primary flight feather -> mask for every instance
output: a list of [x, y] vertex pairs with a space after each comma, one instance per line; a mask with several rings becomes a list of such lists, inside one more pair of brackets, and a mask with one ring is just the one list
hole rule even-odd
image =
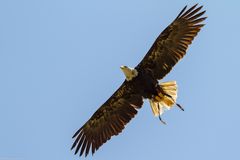
[[95, 112], [92, 116], [73, 136], [75, 139], [71, 149], [75, 148], [75, 155], [80, 151], [80, 156], [84, 154], [87, 156], [91, 150], [92, 155], [101, 146], [114, 135], [118, 135], [125, 127], [126, 124], [137, 114], [137, 110], [140, 109], [143, 104], [143, 99], [149, 99], [150, 105], [154, 115], [159, 117], [159, 119], [163, 122], [160, 117], [164, 110], [169, 109], [176, 104], [179, 108], [183, 109], [180, 105], [176, 103], [177, 95], [177, 85], [175, 81], [166, 82], [158, 84], [158, 80], [162, 79], [165, 75], [169, 73], [172, 68], [186, 53], [187, 48], [192, 42], [194, 38], [203, 26], [202, 22], [207, 18], [202, 15], [206, 12], [201, 10], [203, 6], [197, 7], [197, 4], [186, 10], [188, 6], [185, 6], [176, 18], [159, 36], [143, 59], [134, 69], [126, 66], [121, 66], [121, 68], [126, 77], [126, 79], [116, 92]]

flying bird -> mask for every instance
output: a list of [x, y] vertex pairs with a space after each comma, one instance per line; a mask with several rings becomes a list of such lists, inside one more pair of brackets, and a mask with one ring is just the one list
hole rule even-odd
[[186, 54], [186, 50], [200, 30], [205, 25], [201, 23], [207, 18], [203, 16], [206, 11], [201, 11], [202, 6], [198, 7], [197, 4], [188, 9], [186, 5], [174, 20], [157, 38], [150, 49], [140, 63], [134, 68], [123, 66], [120, 67], [126, 77], [125, 81], [122, 84], [117, 90], [92, 116], [73, 136], [75, 139], [71, 149], [75, 148], [75, 155], [80, 151], [80, 156], [84, 154], [87, 156], [91, 149], [92, 155], [101, 146], [113, 136], [119, 134], [124, 129], [126, 124], [137, 114], [138, 109], [140, 109], [143, 104], [143, 99], [148, 99], [154, 116], [158, 116], [161, 121], [165, 123], [161, 118], [161, 116], [165, 110], [170, 110], [173, 106], [177, 106], [183, 110], [183, 108], [176, 102], [177, 96], [177, 86], [176, 81], [172, 81], [161, 83], [157, 81], [162, 79], [165, 75], [169, 73], [175, 64]]

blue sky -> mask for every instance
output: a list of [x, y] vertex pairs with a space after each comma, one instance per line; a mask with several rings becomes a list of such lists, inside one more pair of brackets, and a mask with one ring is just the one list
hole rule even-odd
[[190, 6], [199, 2], [207, 11], [206, 25], [195, 40], [189, 49], [186, 57], [176, 65], [172, 72], [162, 81], [177, 80], [179, 87], [179, 94], [178, 103], [185, 107], [185, 112], [181, 112], [178, 108], [174, 108], [162, 116], [168, 125], [161, 124], [158, 119], [154, 118], [149, 105], [147, 101], [137, 115], [127, 126], [123, 133], [113, 138], [95, 153], [94, 157], [90, 156], [85, 159], [107, 159], [111, 160], [134, 159], [143, 160], [147, 159], [188, 160], [216, 159], [220, 160], [231, 159], [239, 159], [240, 137], [240, 124], [239, 89], [240, 73], [239, 68], [240, 4], [238, 0], [222, 1], [194, 1], [190, 0], [174, 1], [152, 0], [145, 1], [139, 0], [114, 2], [109, 0], [96, 1], [66, 0], [1, 0], [0, 5], [0, 123], [1, 128], [0, 137], [0, 160], [26, 160], [79, 159], [70, 149], [72, 142], [71, 137], [76, 130], [84, 124], [95, 111], [118, 87], [125, 78], [118, 66], [125, 65], [134, 67], [143, 57], [159, 34], [177, 15], [186, 4]]

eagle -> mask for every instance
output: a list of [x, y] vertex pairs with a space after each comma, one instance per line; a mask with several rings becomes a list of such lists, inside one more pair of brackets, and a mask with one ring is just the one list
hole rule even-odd
[[148, 99], [154, 116], [159, 117], [160, 121], [164, 122], [161, 117], [165, 110], [170, 110], [173, 106], [177, 106], [183, 110], [183, 108], [176, 102], [177, 96], [177, 85], [176, 81], [172, 81], [160, 83], [159, 82], [165, 75], [169, 73], [175, 64], [186, 54], [186, 50], [200, 30], [204, 25], [202, 22], [208, 17], [203, 17], [205, 11], [200, 10], [204, 7], [197, 4], [187, 9], [187, 6], [184, 7], [175, 19], [157, 38], [150, 49], [140, 63], [134, 68], [123, 66], [120, 67], [126, 78], [122, 84], [115, 92], [91, 117], [73, 136], [75, 140], [71, 149], [75, 149], [75, 154], [79, 153], [81, 157], [85, 152], [85, 156], [87, 156], [91, 150], [92, 155], [107, 141], [111, 139], [112, 136], [116, 136], [124, 129], [126, 124], [137, 114], [138, 110], [142, 107], [144, 99]]

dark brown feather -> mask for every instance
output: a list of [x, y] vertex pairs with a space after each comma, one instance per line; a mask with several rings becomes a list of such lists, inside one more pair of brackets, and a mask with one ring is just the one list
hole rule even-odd
[[[92, 155], [108, 140], [113, 136], [121, 133], [125, 126], [137, 113], [137, 109], [141, 108], [143, 101], [143, 97], [137, 93], [132, 84], [126, 81], [121, 86], [91, 117], [74, 135], [75, 140], [71, 149], [75, 149], [75, 154], [80, 151], [80, 156], [84, 154], [87, 156], [91, 149]], [[207, 18], [201, 16], [206, 12], [201, 10], [203, 6], [197, 7], [197, 4], [187, 10], [187, 6], [183, 8], [176, 18], [159, 36], [143, 59], [136, 68], [141, 73], [150, 73], [154, 79], [162, 79], [185, 54], [188, 47], [192, 42], [194, 38], [203, 26], [202, 22]]]
[[76, 147], [75, 154], [80, 150], [80, 157], [85, 152], [86, 157], [91, 149], [92, 154], [103, 144], [108, 140], [114, 135], [118, 135], [124, 129], [126, 124], [138, 113], [136, 109], [141, 108], [143, 103], [143, 99], [141, 95], [136, 94], [134, 90], [129, 83], [130, 82], [125, 81], [119, 89], [106, 101], [80, 129], [74, 134], [73, 138], [76, 138], [72, 146], [72, 149]]
[[154, 78], [159, 80], [163, 78], [166, 74], [170, 72], [174, 65], [185, 55], [189, 45], [191, 44], [194, 38], [200, 30], [204, 25], [200, 23], [207, 18], [201, 16], [206, 12], [201, 10], [203, 6], [197, 7], [197, 3], [189, 9], [187, 11], [185, 6], [183, 10], [182, 10], [175, 20], [161, 33], [152, 46], [141, 62], [137, 65], [137, 70], [151, 70]]
[[[185, 12], [178, 17], [183, 17], [189, 14], [191, 14], [190, 11], [191, 13], [193, 9], [197, 7], [196, 6], [199, 4], [196, 4], [190, 8]], [[193, 12], [194, 14], [194, 11]]]

